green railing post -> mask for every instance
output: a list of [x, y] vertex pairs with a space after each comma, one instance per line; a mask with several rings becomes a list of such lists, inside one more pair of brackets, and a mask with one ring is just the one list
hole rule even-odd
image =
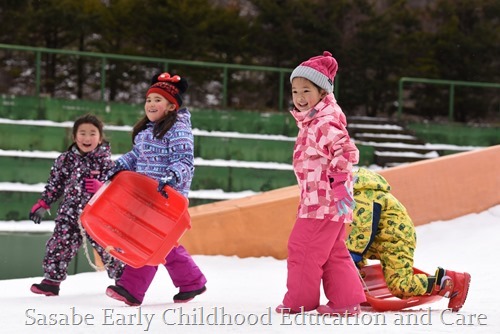
[[37, 98], [39, 98], [40, 97], [41, 83], [40, 84], [41, 78], [41, 51], [37, 51], [36, 53], [35, 68], [35, 76], [36, 80], [35, 85], [35, 93]]
[[226, 108], [228, 105], [228, 70], [227, 66], [224, 66], [223, 71], [223, 90], [222, 94], [223, 94], [222, 98], [223, 104], [222, 102], [223, 108]]
[[454, 119], [454, 100], [455, 86], [454, 84], [450, 84], [449, 97], [449, 110], [448, 117], [450, 122], [452, 122]]
[[105, 101], [105, 96], [106, 78], [106, 63], [107, 65], [106, 57], [102, 57], [101, 68], [101, 100], [104, 101]]
[[284, 74], [285, 73], [281, 72], [279, 74], [279, 102], [278, 109], [280, 112], [283, 111], [284, 105], [283, 107], [284, 101]]

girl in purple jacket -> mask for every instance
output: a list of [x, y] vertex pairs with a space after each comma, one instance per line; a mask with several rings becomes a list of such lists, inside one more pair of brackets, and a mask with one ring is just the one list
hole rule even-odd
[[[163, 188], [168, 184], [187, 198], [194, 171], [194, 145], [189, 111], [185, 108], [179, 109], [182, 104], [182, 95], [186, 90], [188, 85], [186, 80], [177, 75], [171, 76], [168, 72], [153, 76], [152, 84], [146, 94], [145, 109], [145, 116], [133, 127], [133, 149], [118, 159], [115, 171], [124, 170], [131, 170], [149, 176], [159, 182], [158, 191], [163, 192]], [[179, 288], [179, 293], [173, 297], [174, 302], [179, 303], [187, 302], [206, 290], [205, 284], [207, 280], [184, 247], [180, 245], [167, 254], [165, 266], [175, 286]], [[114, 285], [107, 287], [106, 294], [110, 297], [132, 306], [142, 305], [145, 294], [157, 272], [158, 266], [145, 266], [137, 269], [127, 265], [119, 281]]]
[[[99, 188], [113, 166], [109, 144], [105, 141], [103, 133], [103, 123], [94, 115], [88, 114], [78, 118], [74, 123], [72, 135], [74, 141], [71, 146], [56, 159], [51, 169], [49, 178], [40, 199], [33, 205], [29, 217], [38, 225], [52, 204], [61, 199], [55, 220], [55, 227], [51, 238], [47, 241], [45, 255], [43, 262], [44, 278], [41, 283], [31, 285], [31, 291], [35, 293], [50, 296], [58, 296], [60, 283], [67, 278], [67, 269], [71, 261], [75, 256], [82, 243], [82, 236], [78, 219], [88, 201]], [[119, 279], [123, 267], [122, 263], [112, 257], [100, 246], [87, 236], [92, 245], [107, 265], [108, 274], [111, 279]]]
[[[293, 167], [300, 190], [300, 200], [296, 221], [288, 241], [288, 266], [287, 291], [282, 304], [277, 307], [276, 311], [282, 313], [295, 313], [316, 310], [322, 314], [354, 315], [360, 313], [360, 303], [365, 302], [365, 295], [355, 266], [345, 244], [345, 224], [352, 220], [352, 210], [355, 204], [352, 193], [352, 165], [357, 163], [359, 154], [346, 129], [346, 119], [333, 94], [333, 82], [338, 66], [331, 53], [325, 51], [321, 56], [314, 57], [300, 64], [291, 74], [292, 96], [295, 108], [291, 112], [297, 123], [299, 130], [293, 153]], [[322, 282], [328, 301], [327, 305], [320, 305], [320, 286]]]

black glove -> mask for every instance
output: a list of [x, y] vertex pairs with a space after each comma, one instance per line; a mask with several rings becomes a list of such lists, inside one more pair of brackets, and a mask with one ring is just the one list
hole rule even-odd
[[47, 211], [50, 215], [50, 206], [46, 204], [44, 200], [41, 199], [36, 202], [31, 209], [29, 216], [30, 220], [31, 220], [36, 224], [40, 224], [41, 221], [44, 217]]
[[167, 175], [159, 180], [159, 184], [157, 190], [160, 194], [166, 198], [168, 198], [168, 195], [166, 191], [164, 190], [165, 186], [169, 186], [172, 187], [177, 183], [175, 175], [171, 172], [170, 171]]

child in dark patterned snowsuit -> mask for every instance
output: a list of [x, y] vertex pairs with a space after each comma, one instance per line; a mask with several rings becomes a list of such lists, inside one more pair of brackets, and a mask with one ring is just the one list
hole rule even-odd
[[[185, 108], [178, 109], [182, 104], [182, 95], [187, 88], [187, 81], [177, 75], [171, 77], [168, 72], [153, 76], [152, 84], [146, 94], [145, 109], [145, 115], [134, 127], [132, 136], [134, 145], [132, 150], [118, 159], [115, 171], [122, 170], [131, 170], [146, 175], [159, 182], [158, 192], [164, 193], [164, 188], [166, 184], [187, 197], [194, 172], [194, 145], [189, 111]], [[165, 266], [175, 286], [179, 288], [179, 293], [174, 296], [174, 302], [186, 302], [205, 291], [206, 278], [183, 246], [179, 245], [171, 250], [167, 256]], [[145, 266], [136, 268], [126, 265], [121, 278], [116, 284], [107, 288], [106, 295], [132, 306], [141, 305], [145, 295], [157, 271], [158, 266]]]
[[[72, 130], [73, 144], [56, 159], [51, 169], [49, 178], [40, 199], [33, 206], [30, 212], [30, 218], [38, 225], [51, 205], [61, 198], [60, 204], [55, 219], [55, 227], [52, 235], [46, 244], [46, 252], [43, 260], [44, 278], [40, 284], [33, 284], [31, 288], [32, 292], [49, 296], [59, 295], [59, 283], [66, 279], [68, 266], [82, 244], [82, 237], [78, 220], [83, 209], [92, 196], [99, 188], [114, 164], [111, 158], [110, 146], [104, 139], [102, 122], [93, 115], [88, 114], [78, 118], [75, 122]], [[92, 245], [107, 265], [109, 278], [118, 279], [122, 273], [123, 264], [119, 261], [114, 259], [100, 246], [87, 236]]]

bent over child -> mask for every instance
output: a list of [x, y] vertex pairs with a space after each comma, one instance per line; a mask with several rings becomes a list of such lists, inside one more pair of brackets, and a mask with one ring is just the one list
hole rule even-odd
[[[55, 220], [55, 227], [51, 238], [47, 241], [45, 255], [43, 262], [44, 278], [41, 283], [31, 285], [31, 291], [35, 293], [50, 296], [58, 295], [60, 283], [66, 279], [68, 266], [82, 244], [82, 236], [78, 220], [86, 204], [103, 183], [114, 164], [111, 159], [110, 144], [104, 139], [103, 124], [95, 115], [88, 114], [78, 118], [74, 123], [72, 131], [73, 142], [68, 149], [57, 158], [52, 166], [48, 180], [40, 199], [33, 205], [29, 216], [35, 223], [39, 224], [52, 204], [61, 199]], [[122, 273], [123, 264], [109, 255], [100, 245], [87, 236], [88, 239], [101, 257], [107, 264], [108, 276], [113, 279], [118, 279]]]
[[423, 295], [439, 295], [450, 298], [448, 307], [457, 312], [463, 305], [467, 296], [471, 276], [467, 273], [462, 273], [438, 268], [434, 276], [413, 273], [414, 254], [416, 246], [416, 231], [412, 221], [406, 209], [401, 202], [390, 193], [391, 187], [382, 175], [364, 168], [360, 168], [355, 173], [354, 196], [356, 203], [351, 229], [346, 243], [353, 259], [357, 266], [361, 268], [367, 264], [367, 259], [375, 259], [380, 261], [387, 286], [393, 295], [400, 298], [406, 298]]

